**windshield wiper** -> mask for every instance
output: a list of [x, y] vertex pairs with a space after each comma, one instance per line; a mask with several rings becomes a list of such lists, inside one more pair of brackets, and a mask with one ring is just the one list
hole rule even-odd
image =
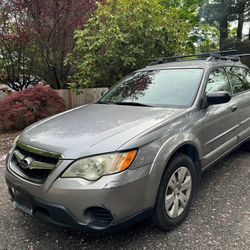
[[146, 104], [135, 102], [121, 102], [105, 101], [99, 101], [95, 103], [100, 104], [108, 104], [121, 105], [136, 106], [141, 106], [150, 107], [154, 107], [151, 105]]
[[112, 102], [113, 104], [120, 105], [136, 106], [142, 106], [149, 107], [153, 107], [153, 106], [146, 104], [135, 102]]
[[110, 101], [98, 101], [94, 103], [98, 104], [114, 104], [114, 102]]

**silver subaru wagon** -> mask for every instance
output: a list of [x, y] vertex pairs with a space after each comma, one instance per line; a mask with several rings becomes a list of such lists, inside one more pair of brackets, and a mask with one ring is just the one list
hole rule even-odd
[[128, 75], [113, 87], [96, 102], [88, 105], [76, 108], [40, 121], [26, 128], [16, 140], [7, 158], [5, 177], [14, 206], [31, 215], [39, 217], [55, 224], [69, 227], [99, 231], [111, 230], [130, 225], [145, 218], [150, 218], [156, 226], [164, 230], [172, 229], [181, 223], [186, 217], [197, 186], [201, 177], [201, 173], [234, 149], [242, 145], [250, 151], [250, 71], [240, 60], [240, 56], [224, 56], [220, 54], [213, 54], [202, 60], [189, 60], [173, 62], [157, 61], [145, 68]]

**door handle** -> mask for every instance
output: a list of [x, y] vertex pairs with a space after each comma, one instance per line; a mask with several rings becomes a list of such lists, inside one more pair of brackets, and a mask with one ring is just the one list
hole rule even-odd
[[237, 110], [237, 106], [235, 105], [231, 107], [231, 111], [234, 112]]

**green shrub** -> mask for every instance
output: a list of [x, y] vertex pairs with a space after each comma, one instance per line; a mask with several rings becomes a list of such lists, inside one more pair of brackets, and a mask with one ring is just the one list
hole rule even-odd
[[112, 86], [117, 80], [131, 72], [148, 64], [147, 59], [157, 57], [173, 55], [185, 51], [188, 42], [188, 25], [181, 20], [177, 13], [168, 12], [166, 8], [161, 5], [159, 0], [126, 0], [120, 1], [112, 0], [108, 0], [105, 5], [99, 3], [96, 13], [87, 23], [82, 30], [76, 31], [76, 47], [73, 55], [68, 56], [66, 63], [72, 64], [75, 72], [74, 77], [76, 82], [80, 83], [74, 87], [91, 86]]

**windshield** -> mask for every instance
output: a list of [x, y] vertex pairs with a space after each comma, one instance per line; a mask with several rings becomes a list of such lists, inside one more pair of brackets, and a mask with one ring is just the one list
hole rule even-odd
[[99, 100], [99, 103], [128, 104], [155, 106], [178, 106], [182, 107], [191, 106], [197, 92], [201, 78], [203, 73], [203, 69], [169, 69], [167, 70], [158, 70], [137, 72], [123, 79], [117, 84], [105, 95]]

